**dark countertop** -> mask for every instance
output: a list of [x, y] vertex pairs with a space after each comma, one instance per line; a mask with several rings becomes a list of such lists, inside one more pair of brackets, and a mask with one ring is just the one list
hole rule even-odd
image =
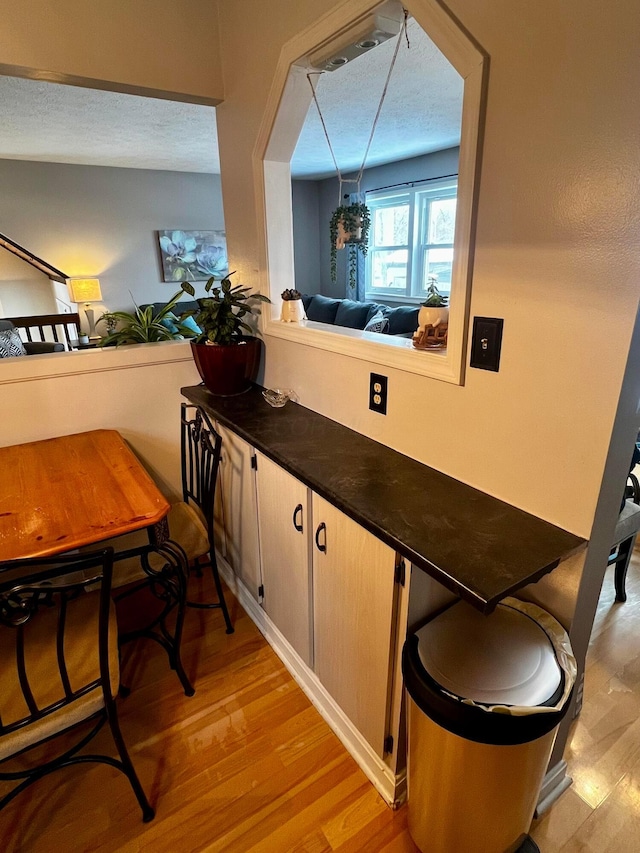
[[266, 403], [258, 386], [236, 397], [215, 397], [203, 386], [181, 388], [183, 395], [206, 410], [210, 416], [234, 432], [428, 574], [485, 613], [490, 612], [501, 599], [552, 570], [559, 562], [586, 546], [584, 539], [452, 478], [291, 401], [284, 408], [274, 409]]

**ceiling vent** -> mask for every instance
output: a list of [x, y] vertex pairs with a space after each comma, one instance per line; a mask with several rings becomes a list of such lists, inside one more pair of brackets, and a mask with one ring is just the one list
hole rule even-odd
[[379, 7], [375, 11], [347, 28], [309, 54], [299, 63], [320, 71], [334, 71], [366, 52], [399, 34], [404, 18], [402, 6], [392, 0]]

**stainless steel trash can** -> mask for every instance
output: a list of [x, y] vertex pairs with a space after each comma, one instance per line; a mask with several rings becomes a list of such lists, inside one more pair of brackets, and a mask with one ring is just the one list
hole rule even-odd
[[414, 842], [423, 853], [504, 853], [519, 850], [536, 850], [528, 832], [558, 726], [567, 709], [575, 677], [575, 663], [566, 631], [543, 609], [508, 598], [488, 617], [463, 602], [456, 602], [407, 639], [403, 652], [403, 671], [408, 698], [408, 826]]

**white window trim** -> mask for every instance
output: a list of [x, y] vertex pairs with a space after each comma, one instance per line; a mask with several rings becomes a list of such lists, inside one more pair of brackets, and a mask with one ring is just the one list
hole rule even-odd
[[[365, 200], [372, 213], [372, 230], [375, 209], [387, 206], [384, 202], [388, 200], [388, 206], [393, 206], [393, 201], [407, 195], [410, 201], [410, 211], [408, 229], [410, 240], [406, 247], [408, 252], [407, 275], [409, 293], [403, 293], [371, 288], [367, 285], [372, 279], [373, 258], [375, 251], [370, 243], [366, 264], [365, 299], [372, 301], [392, 301], [419, 304], [424, 296], [415, 293], [415, 279], [422, 279], [423, 267], [422, 255], [425, 244], [420, 241], [422, 222], [422, 196], [431, 194], [435, 195], [440, 191], [455, 187], [455, 195], [457, 199], [457, 176], [438, 178], [400, 185], [380, 190], [365, 191]], [[381, 247], [376, 250], [405, 248], [402, 246]], [[439, 288], [444, 295], [450, 295], [450, 290]], [[438, 248], [437, 243], [428, 245]], [[450, 248], [447, 243], [443, 248]]]
[[481, 151], [481, 136], [488, 78], [488, 57], [437, 0], [412, 0], [409, 11], [464, 79], [464, 89], [458, 179], [458, 204], [454, 244], [456, 254], [450, 299], [455, 307], [450, 313], [448, 346], [445, 352], [420, 352], [411, 347], [411, 340], [384, 335], [384, 341], [371, 340], [372, 334], [315, 323], [280, 323], [281, 300], [279, 294], [286, 288], [295, 288], [290, 161], [311, 100], [306, 74], [302, 59], [318, 46], [329, 42], [346, 27], [361, 18], [379, 4], [369, 0], [351, 0], [341, 4], [283, 46], [255, 148], [253, 160], [260, 242], [260, 267], [264, 272], [261, 288], [272, 300], [271, 312], [263, 311], [261, 327], [263, 334], [457, 384], [463, 384], [467, 344], [471, 273]]

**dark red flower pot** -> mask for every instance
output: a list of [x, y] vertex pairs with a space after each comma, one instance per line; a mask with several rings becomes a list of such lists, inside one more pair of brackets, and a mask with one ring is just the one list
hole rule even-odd
[[262, 342], [259, 338], [249, 337], [241, 343], [230, 345], [211, 345], [191, 343], [192, 352], [197, 369], [207, 389], [216, 395], [229, 396], [242, 393], [248, 389], [257, 376], [260, 360]]

